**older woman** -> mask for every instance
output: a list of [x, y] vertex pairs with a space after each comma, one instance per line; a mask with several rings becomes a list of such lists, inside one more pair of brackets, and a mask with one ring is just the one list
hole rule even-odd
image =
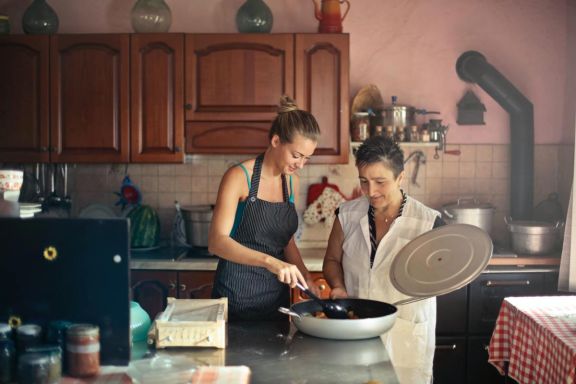
[[[332, 290], [331, 298], [353, 297], [376, 300], [393, 303], [407, 297], [395, 289], [389, 278], [390, 267], [399, 250], [411, 240], [435, 227], [444, 224], [439, 213], [407, 195], [400, 187], [404, 176], [404, 155], [398, 145], [388, 138], [378, 136], [367, 139], [359, 148], [356, 154], [356, 164], [363, 196], [340, 205], [330, 236], [322, 270]], [[432, 377], [432, 366], [435, 344], [436, 302], [434, 297], [411, 304], [399, 306], [398, 317], [392, 330], [383, 336], [390, 356], [402, 383], [429, 383]]]

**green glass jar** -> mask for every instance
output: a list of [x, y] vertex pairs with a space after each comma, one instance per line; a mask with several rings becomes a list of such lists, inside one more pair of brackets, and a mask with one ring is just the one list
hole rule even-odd
[[4, 15], [0, 14], [0, 35], [3, 34], [10, 34], [10, 28], [9, 17], [6, 15]]
[[137, 342], [146, 340], [149, 328], [151, 324], [151, 320], [148, 314], [140, 305], [140, 304], [134, 301], [130, 301], [130, 325], [132, 340], [133, 342]]
[[237, 28], [240, 33], [268, 33], [271, 31], [273, 24], [273, 15], [267, 4], [262, 0], [247, 0], [239, 9], [236, 15], [236, 22]]
[[22, 19], [22, 25], [23, 29], [26, 34], [53, 34], [57, 33], [59, 25], [59, 20], [57, 15], [53, 8], [44, 0], [33, 0], [32, 4], [26, 9]]

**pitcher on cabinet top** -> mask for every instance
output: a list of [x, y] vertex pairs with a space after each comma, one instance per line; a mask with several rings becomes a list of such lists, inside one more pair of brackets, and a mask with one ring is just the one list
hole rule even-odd
[[[320, 8], [316, 0], [312, 0], [315, 7], [315, 16], [320, 22], [318, 31], [321, 33], [341, 33], [343, 29], [342, 22], [346, 16], [350, 8], [350, 4], [348, 0], [321, 0], [321, 6]], [[343, 15], [341, 15], [340, 4], [346, 4], [346, 9]]]

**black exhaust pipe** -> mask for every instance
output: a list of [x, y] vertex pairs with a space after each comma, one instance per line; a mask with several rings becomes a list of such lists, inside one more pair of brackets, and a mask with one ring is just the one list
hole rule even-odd
[[528, 220], [532, 219], [533, 201], [534, 140], [533, 105], [522, 93], [488, 62], [482, 54], [476, 51], [467, 51], [458, 58], [456, 65], [457, 74], [464, 81], [477, 84], [500, 104], [510, 114], [511, 154], [511, 190], [510, 201], [511, 217], [516, 220]]

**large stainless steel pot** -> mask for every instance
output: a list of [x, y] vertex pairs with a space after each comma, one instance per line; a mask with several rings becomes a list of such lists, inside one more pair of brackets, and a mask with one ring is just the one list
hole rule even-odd
[[291, 317], [297, 329], [306, 334], [322, 338], [341, 340], [355, 340], [366, 339], [376, 337], [389, 331], [395, 323], [397, 312], [396, 306], [386, 303], [372, 300], [362, 299], [336, 299], [335, 302], [347, 308], [353, 308], [355, 314], [359, 316], [359, 319], [339, 319], [317, 318], [312, 315], [316, 312], [322, 311], [321, 305], [313, 300], [300, 302], [291, 306], [291, 311], [298, 314]]
[[560, 221], [555, 224], [539, 221], [514, 221], [510, 218], [505, 218], [505, 221], [511, 234], [512, 247], [515, 252], [521, 255], [535, 255], [548, 254], [554, 251], [558, 243], [558, 234], [563, 226]]
[[488, 203], [480, 203], [477, 199], [465, 198], [457, 199], [457, 202], [444, 205], [441, 210], [442, 215], [448, 224], [468, 224], [476, 226], [491, 234], [492, 223], [495, 207]]
[[198, 205], [196, 206], [187, 206], [181, 208], [185, 224], [187, 243], [193, 246], [200, 247], [208, 247], [208, 235], [213, 213], [213, 206], [209, 205]]

